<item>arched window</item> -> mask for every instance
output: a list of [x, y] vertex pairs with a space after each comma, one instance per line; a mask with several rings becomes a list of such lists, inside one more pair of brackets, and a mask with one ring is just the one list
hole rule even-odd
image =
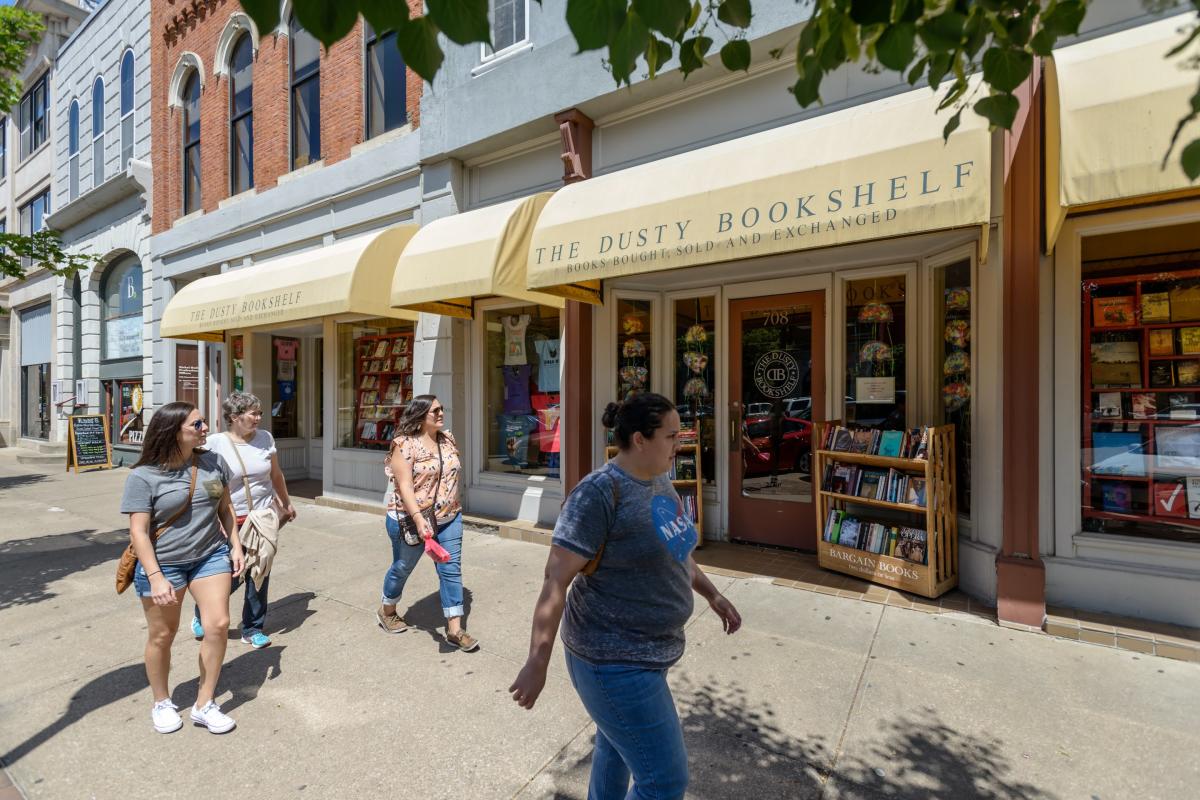
[[254, 187], [253, 166], [253, 102], [252, 98], [253, 56], [251, 37], [249, 33], [243, 33], [234, 45], [229, 66], [230, 125], [231, 161], [230, 165], [231, 193], [235, 195]]
[[121, 148], [121, 171], [125, 170], [133, 155], [134, 143], [134, 110], [135, 100], [134, 77], [134, 55], [132, 50], [126, 50], [122, 57], [120, 73]]
[[72, 100], [69, 111], [69, 130], [68, 134], [69, 144], [68, 152], [69, 158], [69, 200], [78, 198], [79, 190], [80, 109], [78, 100]]
[[137, 256], [127, 255], [116, 261], [107, 271], [102, 281], [101, 294], [103, 299], [102, 318], [103, 342], [103, 360], [109, 360], [142, 357], [142, 268]]
[[104, 83], [102, 78], [97, 77], [93, 85], [92, 94], [92, 130], [93, 188], [104, 182]]
[[290, 72], [291, 102], [291, 143], [292, 169], [298, 169], [321, 158], [320, 116], [320, 46], [317, 40], [297, 23], [293, 15], [289, 21]]
[[367, 100], [366, 115], [367, 139], [404, 125], [407, 119], [406, 106], [406, 74], [405, 65], [396, 43], [396, 33], [392, 30], [378, 37], [371, 25], [367, 24], [365, 28], [366, 44], [366, 88]]
[[199, 209], [201, 200], [200, 126], [200, 80], [197, 72], [193, 71], [185, 81], [182, 94], [182, 137], [183, 211], [185, 215]]

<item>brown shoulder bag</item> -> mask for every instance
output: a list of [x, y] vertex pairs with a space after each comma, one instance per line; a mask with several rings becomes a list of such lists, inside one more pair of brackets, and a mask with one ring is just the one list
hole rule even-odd
[[[122, 593], [132, 584], [134, 574], [138, 561], [132, 541], [122, 554], [117, 567], [115, 582], [115, 587], [118, 594]], [[168, 520], [165, 524], [158, 528], [151, 536], [152, 546], [170, 526], [176, 522], [191, 505], [198, 474], [198, 455], [193, 455], [189, 490], [187, 500]]]
[[[596, 571], [599, 566], [605, 549], [607, 537], [601, 543], [596, 553], [584, 566], [579, 573], [589, 577]], [[619, 485], [610, 473], [609, 478], [612, 486], [614, 518], [618, 510], [620, 498]], [[575, 491], [582, 484], [577, 484], [563, 501], [561, 508]]]

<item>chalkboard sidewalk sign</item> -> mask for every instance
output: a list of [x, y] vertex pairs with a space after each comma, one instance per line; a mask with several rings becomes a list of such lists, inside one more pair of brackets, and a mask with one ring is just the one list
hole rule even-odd
[[73, 466], [77, 474], [81, 470], [112, 468], [112, 463], [108, 427], [104, 415], [73, 415], [69, 417], [69, 437], [66, 468], [68, 472]]

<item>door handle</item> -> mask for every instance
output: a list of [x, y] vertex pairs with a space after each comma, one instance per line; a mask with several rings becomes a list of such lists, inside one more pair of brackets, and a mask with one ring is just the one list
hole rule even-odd
[[729, 416], [729, 442], [731, 449], [740, 449], [740, 404], [736, 402], [730, 403]]

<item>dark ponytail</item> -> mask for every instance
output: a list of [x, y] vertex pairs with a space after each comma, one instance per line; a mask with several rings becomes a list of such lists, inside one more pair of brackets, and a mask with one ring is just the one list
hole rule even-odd
[[676, 408], [669, 399], [661, 395], [653, 393], [639, 393], [620, 403], [609, 403], [602, 415], [602, 424], [607, 428], [612, 429], [615, 442], [621, 450], [629, 449], [634, 433], [640, 433], [647, 438], [652, 438], [657, 430], [662, 427], [665, 417]]

